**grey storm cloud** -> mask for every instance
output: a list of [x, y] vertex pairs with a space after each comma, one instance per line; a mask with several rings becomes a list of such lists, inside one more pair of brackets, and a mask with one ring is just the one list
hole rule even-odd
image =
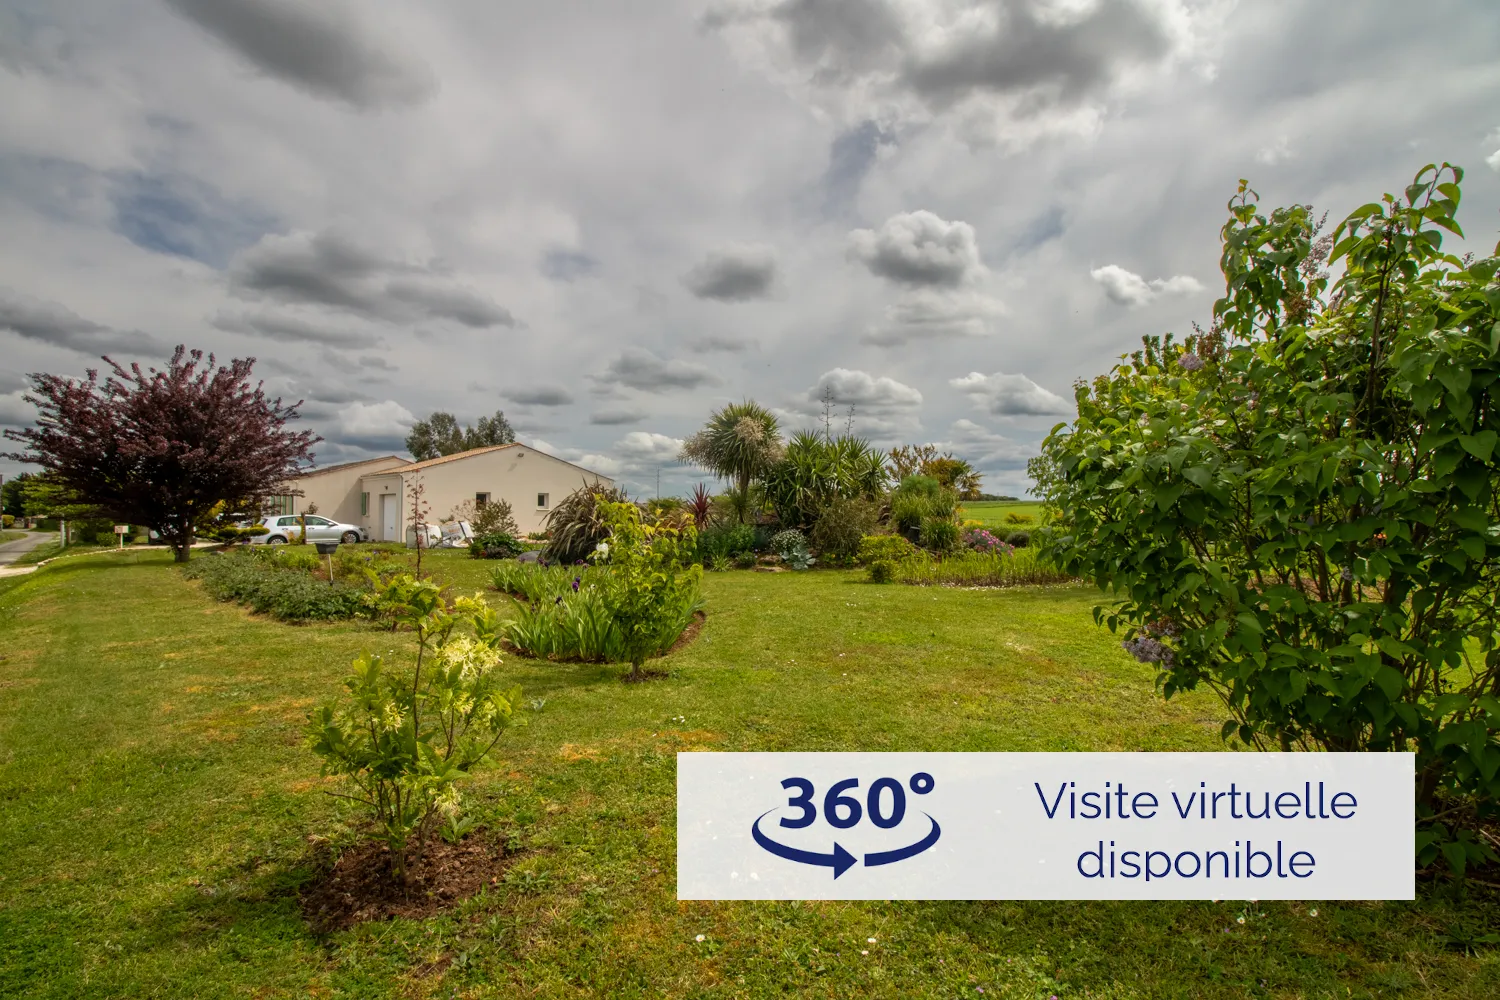
[[24, 297], [0, 288], [0, 330], [8, 331], [28, 340], [92, 355], [108, 351], [147, 353], [160, 353], [165, 349], [162, 343], [142, 331], [121, 331], [83, 318], [60, 304]]
[[683, 284], [695, 297], [728, 302], [739, 302], [768, 297], [775, 280], [777, 269], [774, 253], [771, 248], [761, 245], [733, 245], [710, 253], [682, 278]]
[[599, 261], [587, 254], [575, 251], [556, 250], [547, 253], [542, 262], [542, 271], [545, 276], [554, 281], [569, 282], [592, 275], [598, 271]]
[[887, 219], [878, 230], [860, 229], [852, 231], [848, 238], [848, 256], [863, 263], [874, 275], [908, 287], [955, 287], [982, 277], [986, 272], [981, 259], [973, 226], [961, 221], [946, 221], [930, 211], [920, 210], [895, 215]]
[[740, 338], [723, 334], [706, 334], [686, 342], [687, 348], [695, 353], [711, 353], [715, 352], [738, 353], [747, 351], [756, 344], [747, 338]]
[[723, 380], [706, 366], [674, 359], [666, 360], [643, 348], [628, 348], [608, 364], [604, 372], [592, 377], [600, 390], [607, 391], [617, 386], [646, 391], [678, 389], [687, 390], [722, 384]]
[[870, 330], [861, 338], [863, 342], [881, 346], [894, 346], [912, 342], [946, 338], [983, 336], [991, 332], [992, 322], [1007, 311], [1001, 302], [988, 296], [967, 291], [944, 289], [911, 289], [885, 309], [886, 323]]
[[373, 347], [379, 344], [379, 338], [372, 333], [336, 327], [327, 322], [279, 312], [263, 310], [238, 314], [222, 311], [211, 321], [214, 327], [226, 332], [256, 335], [276, 341], [294, 344], [316, 343], [334, 347]]
[[230, 292], [239, 298], [291, 305], [309, 305], [347, 312], [369, 320], [403, 324], [425, 320], [447, 320], [475, 328], [518, 325], [514, 316], [506, 309], [472, 290], [456, 285], [443, 269], [395, 261], [372, 254], [342, 236], [327, 232], [266, 237], [236, 258], [228, 273]]
[[564, 387], [555, 385], [535, 385], [530, 387], [510, 389], [502, 393], [503, 398], [518, 404], [551, 407], [569, 405], [575, 401], [573, 394]]
[[612, 426], [631, 424], [642, 422], [649, 416], [644, 410], [628, 407], [602, 409], [591, 414], [588, 422], [595, 425]]
[[786, 56], [799, 66], [807, 81], [816, 87], [905, 92], [939, 112], [977, 93], [1025, 97], [1022, 111], [1035, 112], [1049, 106], [1074, 105], [1106, 88], [1127, 67], [1159, 61], [1171, 54], [1173, 43], [1165, 12], [1158, 5], [1132, 0], [1102, 0], [1085, 9], [1064, 14], [1035, 0], [971, 0], [945, 5], [946, 31], [933, 31], [932, 21], [911, 16], [911, 6], [892, 0], [782, 0], [768, 5], [761, 0], [733, 0], [714, 7], [701, 21], [708, 29], [731, 29], [739, 25], [775, 27]]
[[0, 425], [15, 426], [25, 426], [31, 424], [36, 420], [37, 412], [34, 405], [24, 400], [20, 392], [0, 394]]
[[362, 110], [415, 105], [424, 102], [436, 92], [436, 81], [431, 69], [410, 53], [399, 52], [392, 44], [376, 38], [359, 23], [354, 8], [332, 0], [301, 4], [287, 0], [165, 0], [170, 7], [263, 72], [315, 96], [337, 100]]

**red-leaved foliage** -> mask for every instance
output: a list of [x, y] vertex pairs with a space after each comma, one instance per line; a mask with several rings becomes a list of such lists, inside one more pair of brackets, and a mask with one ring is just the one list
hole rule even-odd
[[31, 392], [24, 397], [40, 410], [36, 427], [5, 431], [5, 437], [22, 443], [28, 450], [5, 456], [43, 467], [61, 486], [122, 522], [147, 525], [175, 549], [177, 561], [186, 561], [195, 526], [221, 501], [255, 513], [295, 475], [301, 462], [311, 462], [310, 446], [322, 439], [307, 431], [286, 430], [302, 402], [283, 406], [281, 398], [267, 399], [261, 384], [248, 381], [255, 358], [237, 359], [217, 368], [212, 354], [203, 365], [203, 352], [178, 346], [165, 370], [143, 369], [135, 362], [128, 370], [104, 356], [113, 374], [101, 382], [98, 371], [90, 368], [83, 380], [33, 373]]

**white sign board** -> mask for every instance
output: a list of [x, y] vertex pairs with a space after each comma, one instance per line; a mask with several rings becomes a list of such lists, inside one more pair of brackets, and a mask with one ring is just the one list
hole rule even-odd
[[678, 755], [678, 899], [1405, 899], [1414, 899], [1414, 755], [1409, 753], [682, 753]]

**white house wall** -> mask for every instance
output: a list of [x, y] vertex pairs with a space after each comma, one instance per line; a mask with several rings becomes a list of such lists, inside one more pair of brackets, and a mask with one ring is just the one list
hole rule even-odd
[[292, 497], [292, 513], [305, 513], [311, 504], [316, 504], [318, 514], [342, 523], [363, 524], [368, 518], [361, 514], [361, 479], [369, 474], [409, 464], [407, 461], [393, 456], [337, 468], [324, 472], [313, 471], [298, 478], [294, 483], [303, 495]]
[[[415, 471], [395, 471], [377, 476], [365, 475], [361, 489], [370, 493], [370, 516], [364, 520], [374, 538], [384, 538], [383, 527], [380, 523], [380, 494], [398, 496], [400, 527], [398, 538], [404, 540], [411, 522], [410, 489], [412, 481], [420, 475], [431, 524], [449, 517], [464, 501], [473, 501], [478, 493], [487, 493], [492, 501], [508, 500], [520, 533], [539, 532], [550, 509], [582, 484], [612, 486], [613, 481], [524, 446], [497, 450], [437, 464]], [[538, 493], [548, 494], [547, 508], [537, 507]]]

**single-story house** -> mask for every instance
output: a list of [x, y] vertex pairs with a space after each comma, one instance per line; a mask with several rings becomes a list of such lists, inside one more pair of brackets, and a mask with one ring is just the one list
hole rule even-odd
[[283, 513], [304, 512], [315, 503], [319, 513], [339, 521], [364, 526], [373, 540], [406, 541], [412, 520], [413, 486], [420, 481], [428, 523], [440, 523], [466, 501], [476, 505], [503, 500], [508, 502], [521, 533], [539, 532], [554, 505], [582, 485], [613, 487], [614, 480], [519, 443], [473, 449], [413, 464], [392, 456], [310, 470], [294, 479], [282, 501]]

